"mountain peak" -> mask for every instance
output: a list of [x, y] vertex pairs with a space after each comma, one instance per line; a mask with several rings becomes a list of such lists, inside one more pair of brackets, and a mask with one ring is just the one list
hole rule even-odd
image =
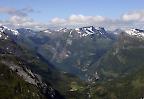
[[80, 28], [81, 29], [87, 30], [94, 31], [96, 30], [94, 26], [88, 26]]
[[[7, 33], [7, 32], [10, 33], [16, 36], [16, 35], [19, 35], [19, 32], [16, 30], [15, 29], [11, 29], [5, 26], [0, 26], [0, 32], [6, 32]], [[6, 31], [8, 31], [6, 32]]]
[[124, 31], [128, 34], [128, 35], [137, 37], [142, 38], [144, 38], [144, 30], [136, 29], [128, 29]]

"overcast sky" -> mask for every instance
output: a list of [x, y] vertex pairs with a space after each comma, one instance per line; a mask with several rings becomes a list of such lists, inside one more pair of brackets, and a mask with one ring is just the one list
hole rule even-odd
[[0, 24], [3, 25], [19, 27], [35, 28], [48, 27], [78, 27], [90, 25], [105, 27], [110, 28], [131, 28], [144, 28], [144, 0], [1, 0], [0, 3]]

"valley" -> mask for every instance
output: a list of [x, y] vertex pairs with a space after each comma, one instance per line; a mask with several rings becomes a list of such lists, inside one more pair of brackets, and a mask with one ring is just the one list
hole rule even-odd
[[143, 83], [144, 79], [143, 75], [144, 63], [144, 30], [137, 29], [119, 30], [120, 33], [114, 33], [117, 31], [109, 31], [102, 27], [97, 28], [93, 26], [90, 26], [73, 29], [69, 29], [65, 28], [57, 30], [49, 29], [38, 31], [30, 29], [23, 28], [15, 29], [11, 29], [5, 26], [0, 26], [0, 66], [1, 70], [0, 75], [0, 94], [1, 92], [0, 98], [15, 99], [27, 99], [28, 96], [31, 99], [137, 99], [144, 97], [143, 90], [144, 85]]

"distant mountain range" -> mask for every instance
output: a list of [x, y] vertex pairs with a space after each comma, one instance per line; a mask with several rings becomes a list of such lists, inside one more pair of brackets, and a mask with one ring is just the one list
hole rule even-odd
[[[54, 30], [48, 29], [41, 31], [37, 31], [29, 29], [24, 28], [14, 29], [10, 29], [4, 26], [0, 26], [0, 64], [2, 79], [6, 81], [12, 81], [9, 79], [5, 79], [4, 75], [10, 75], [11, 71], [13, 78], [12, 82], [15, 84], [8, 86], [3, 83], [5, 82], [0, 81], [0, 93], [2, 86], [7, 86], [6, 88], [12, 87], [18, 94], [15, 98], [21, 98], [23, 93], [30, 96], [33, 99], [34, 99], [37, 94], [39, 99], [43, 98], [54, 99], [65, 99], [63, 98], [74, 99], [70, 97], [78, 97], [78, 99], [102, 99], [106, 98], [111, 99], [135, 99], [143, 96], [142, 92], [144, 84], [142, 84], [144, 77], [140, 78], [142, 75], [144, 67], [144, 30], [136, 29], [124, 29], [126, 30], [117, 29], [114, 31], [109, 31], [102, 27], [97, 28], [93, 26], [89, 26], [80, 28], [72, 29], [62, 28], [58, 30]], [[117, 88], [120, 88], [120, 91], [115, 91], [110, 84], [125, 84], [131, 82], [128, 86], [131, 90], [128, 95], [124, 95], [124, 92], [120, 93], [123, 90], [127, 90], [120, 85], [113, 85]], [[12, 94], [14, 98], [15, 94], [10, 91], [7, 94], [4, 88], [1, 90], [4, 90], [6, 95], [2, 95], [5, 99], [7, 95]], [[22, 86], [32, 86], [30, 87], [22, 87], [21, 84], [25, 84]], [[24, 93], [22, 89], [29, 91]], [[135, 96], [131, 97], [134, 92]], [[94, 90], [92, 86], [96, 86]], [[136, 94], [134, 90], [138, 90]], [[21, 93], [16, 91], [21, 90]], [[82, 92], [85, 95], [81, 96]], [[20, 87], [18, 90], [16, 86]], [[108, 92], [109, 89], [112, 92]], [[0, 99], [2, 96], [0, 94]], [[54, 81], [57, 80], [57, 82]]]

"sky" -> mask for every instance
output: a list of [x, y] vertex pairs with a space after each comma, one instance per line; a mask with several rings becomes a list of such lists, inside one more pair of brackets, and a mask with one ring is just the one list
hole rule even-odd
[[78, 27], [90, 25], [99, 26], [110, 28], [118, 28], [131, 27], [135, 28], [135, 27], [139, 28], [143, 28], [144, 22], [144, 8], [143, 3], [144, 5], [144, 0], [2, 0], [0, 3], [0, 23], [1, 25], [5, 25], [17, 27], [39, 28], [46, 27]]

